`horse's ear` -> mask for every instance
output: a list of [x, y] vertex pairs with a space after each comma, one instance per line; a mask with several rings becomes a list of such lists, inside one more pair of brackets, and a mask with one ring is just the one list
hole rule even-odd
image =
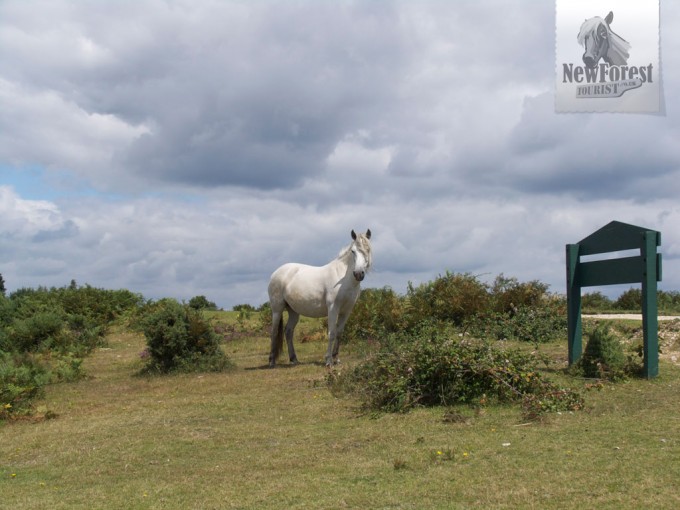
[[357, 236], [354, 230], [351, 231], [351, 236], [353, 240], [356, 240], [357, 238]]
[[367, 239], [370, 239], [371, 237], [371, 230], [369, 229], [368, 228], [365, 235]]
[[614, 16], [612, 11], [610, 11], [606, 17], [605, 20], [608, 25], [612, 23], [613, 19]]

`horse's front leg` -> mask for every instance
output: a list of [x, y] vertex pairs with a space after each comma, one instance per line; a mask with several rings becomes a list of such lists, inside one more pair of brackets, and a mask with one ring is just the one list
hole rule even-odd
[[349, 313], [339, 313], [336, 329], [335, 340], [333, 348], [332, 356], [335, 363], [340, 363], [340, 360], [338, 359], [340, 342], [342, 338], [344, 331], [345, 325], [349, 317]]
[[334, 358], [337, 354], [339, 346], [339, 339], [337, 335], [338, 314], [338, 310], [333, 307], [330, 307], [328, 317], [328, 346], [325, 358], [325, 363], [327, 367], [331, 367], [333, 363]]

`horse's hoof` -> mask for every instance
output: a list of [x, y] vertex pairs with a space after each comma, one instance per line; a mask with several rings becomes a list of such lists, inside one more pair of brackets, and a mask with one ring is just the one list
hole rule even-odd
[[299, 365], [300, 363], [297, 358], [295, 358], [290, 360], [291, 365]]

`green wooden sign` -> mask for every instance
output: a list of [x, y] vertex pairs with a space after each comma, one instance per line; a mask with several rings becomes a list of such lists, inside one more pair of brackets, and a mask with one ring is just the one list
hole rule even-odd
[[[567, 300], [568, 304], [568, 336], [569, 364], [575, 363], [580, 358], [582, 351], [581, 287], [634, 283], [642, 283], [642, 299], [644, 376], [650, 378], [658, 376], [658, 327], [657, 282], [661, 280], [661, 254], [656, 252], [661, 243], [660, 232], [616, 221], [613, 221], [577, 243], [566, 245]], [[591, 255], [639, 249], [639, 255], [630, 256], [605, 260], [581, 261], [581, 256]]]

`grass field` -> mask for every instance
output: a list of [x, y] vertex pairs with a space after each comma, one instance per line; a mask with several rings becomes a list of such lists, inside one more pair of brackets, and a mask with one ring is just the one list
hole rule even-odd
[[[351, 400], [334, 398], [325, 385], [326, 370], [322, 365], [325, 346], [319, 335], [309, 334], [310, 341], [296, 344], [302, 365], [267, 370], [268, 339], [240, 336], [225, 343], [225, 350], [237, 366], [232, 372], [146, 378], [135, 375], [142, 363], [139, 356], [145, 345], [143, 336], [122, 330], [110, 334], [107, 347], [99, 349], [84, 363], [88, 378], [75, 383], [50, 386], [34, 419], [0, 424], [0, 508], [15, 509], [109, 508], [130, 509], [315, 508], [325, 509], [368, 508], [424, 509], [429, 508], [676, 508], [680, 506], [680, 405], [680, 366], [662, 358], [659, 378], [653, 381], [638, 380], [586, 390], [586, 411], [553, 415], [539, 423], [523, 423], [518, 407], [474, 409], [423, 409], [401, 415], [361, 415]], [[541, 346], [545, 353], [561, 360], [566, 359], [566, 343]], [[345, 348], [343, 362], [350, 365], [360, 355]], [[310, 321], [304, 325], [312, 334], [317, 326]], [[588, 381], [571, 381], [584, 388]], [[557, 370], [550, 377], [564, 378]]]

